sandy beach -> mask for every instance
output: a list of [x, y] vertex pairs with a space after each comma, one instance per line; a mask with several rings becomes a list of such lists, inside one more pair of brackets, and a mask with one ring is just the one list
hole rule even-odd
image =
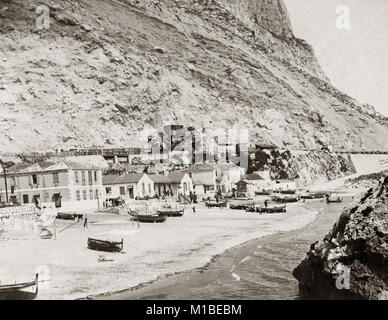
[[[123, 290], [154, 280], [161, 276], [201, 267], [210, 261], [212, 257], [228, 249], [254, 239], [279, 232], [299, 229], [314, 221], [319, 211], [307, 210], [302, 203], [288, 204], [288, 210], [286, 214], [263, 215], [238, 210], [224, 209], [206, 209], [203, 204], [197, 205], [195, 214], [188, 206], [182, 218], [168, 218], [166, 222], [161, 224], [140, 224], [140, 228], [129, 222], [127, 216], [107, 215], [88, 215], [89, 228], [84, 228], [82, 221], [67, 229], [73, 221], [60, 221], [56, 222], [57, 240], [30, 239], [26, 235], [5, 233], [0, 237], [0, 277], [3, 282], [31, 279], [38, 267], [42, 275], [41, 280], [50, 280], [41, 284], [38, 299], [74, 299]], [[124, 238], [124, 248], [122, 253], [105, 253], [89, 250], [87, 246], [87, 235], [114, 240]], [[102, 254], [106, 261], [102, 262], [97, 261]]]

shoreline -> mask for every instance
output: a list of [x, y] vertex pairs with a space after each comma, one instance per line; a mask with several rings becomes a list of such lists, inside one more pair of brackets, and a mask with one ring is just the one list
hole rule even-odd
[[[85, 299], [108, 300], [113, 300], [174, 299], [182, 300], [193, 299], [204, 299], [201, 294], [193, 297], [192, 291], [205, 293], [205, 299], [211, 298], [207, 288], [211, 283], [210, 289], [214, 289], [214, 283], [221, 281], [236, 281], [236, 279], [229, 279], [232, 271], [237, 272], [246, 272], [246, 267], [239, 271], [235, 271], [235, 267], [246, 261], [251, 261], [253, 251], [253, 258], [257, 253], [257, 247], [268, 246], [272, 247], [273, 242], [281, 244], [292, 239], [296, 238], [305, 240], [305, 247], [298, 248], [299, 256], [297, 263], [303, 260], [304, 256], [307, 252], [310, 244], [331, 230], [333, 224], [342, 212], [341, 204], [324, 208], [320, 210], [316, 210], [317, 214], [314, 220], [300, 228], [286, 231], [280, 231], [276, 233], [267, 235], [239, 244], [213, 256], [209, 262], [201, 267], [169, 274], [163, 275], [154, 280], [143, 283], [127, 289], [88, 297]], [[296, 279], [294, 279], [290, 269], [289, 276], [293, 278], [294, 286], [294, 292], [287, 287], [285, 291], [290, 295], [281, 297], [281, 299], [298, 299], [298, 291], [296, 283]], [[216, 299], [226, 299], [221, 291], [216, 292]], [[305, 204], [310, 207], [319, 207], [318, 201], [314, 203], [310, 202]], [[259, 295], [257, 299], [266, 299], [263, 295]], [[252, 265], [252, 270], [256, 269], [258, 265]], [[238, 279], [235, 286], [241, 285]], [[273, 285], [277, 286], [276, 280], [274, 279]], [[278, 299], [275, 294], [271, 299]], [[304, 237], [310, 238], [307, 242]], [[260, 281], [260, 277], [254, 281]], [[225, 283], [226, 287], [231, 283]], [[289, 243], [292, 248], [292, 241]], [[290, 257], [283, 257], [287, 260]]]

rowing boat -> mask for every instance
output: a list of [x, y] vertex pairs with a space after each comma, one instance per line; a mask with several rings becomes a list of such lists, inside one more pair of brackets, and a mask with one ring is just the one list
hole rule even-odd
[[91, 238], [88, 238], [88, 247], [93, 250], [99, 251], [114, 252], [121, 252], [123, 248], [123, 239], [119, 242], [104, 240], [95, 239]]
[[180, 209], [166, 208], [162, 208], [157, 210], [157, 214], [160, 216], [175, 217], [182, 217], [184, 214], [184, 209]]
[[227, 201], [218, 201], [218, 202], [214, 200], [208, 200], [210, 201], [205, 201], [205, 203], [206, 207], [210, 208], [214, 207], [223, 208], [227, 207]]
[[162, 223], [166, 221], [167, 217], [166, 215], [160, 215], [156, 214], [146, 215], [135, 214], [131, 214], [131, 215], [135, 221], [137, 221], [147, 223]]
[[0, 285], [0, 300], [32, 300], [36, 298], [38, 294], [38, 274], [36, 274], [34, 281], [22, 283], [5, 285]]

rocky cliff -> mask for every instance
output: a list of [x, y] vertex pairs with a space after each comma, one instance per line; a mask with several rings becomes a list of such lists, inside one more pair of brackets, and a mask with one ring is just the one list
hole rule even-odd
[[200, 127], [226, 127], [234, 125], [249, 129], [251, 138], [255, 142], [272, 143], [281, 147], [317, 149], [326, 144], [345, 149], [388, 149], [388, 128], [386, 119], [334, 88], [324, 74], [310, 45], [294, 36], [283, 0], [102, 0], [48, 0], [44, 2], [50, 9], [50, 29], [39, 30], [35, 23], [37, 16], [36, 9], [42, 2], [38, 0], [0, 0], [0, 151], [19, 151], [93, 146], [127, 146], [141, 143], [138, 132], [143, 130], [160, 129], [164, 124], [175, 123]]
[[287, 150], [272, 149], [274, 150], [257, 150], [249, 154], [249, 163], [248, 174], [255, 171], [270, 170], [272, 180], [281, 179], [298, 179], [301, 185], [310, 185], [336, 179], [355, 173], [355, 169], [352, 162], [348, 157], [330, 152], [326, 150], [303, 152], [298, 152]]
[[306, 259], [294, 270], [293, 274], [299, 282], [300, 290], [302, 295], [311, 298], [340, 298], [363, 299], [388, 299], [388, 176], [383, 183], [371, 189], [362, 197], [358, 203], [350, 205], [342, 214], [332, 230], [322, 241], [312, 244]]

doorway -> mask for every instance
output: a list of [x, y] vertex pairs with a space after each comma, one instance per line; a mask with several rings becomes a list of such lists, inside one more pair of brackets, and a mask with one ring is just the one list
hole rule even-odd
[[129, 197], [130, 199], [134, 199], [134, 192], [133, 187], [129, 187], [128, 189]]
[[55, 207], [58, 208], [62, 207], [61, 206], [61, 201], [62, 197], [60, 193], [56, 193], [58, 194], [53, 194], [52, 198], [52, 202], [56, 203], [55, 204]]

